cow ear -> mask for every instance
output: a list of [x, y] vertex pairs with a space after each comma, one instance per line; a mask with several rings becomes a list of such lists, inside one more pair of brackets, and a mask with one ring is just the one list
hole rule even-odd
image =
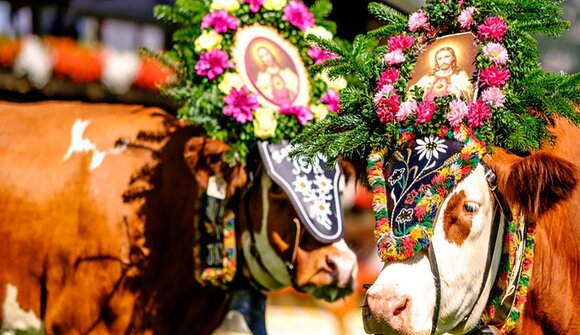
[[[525, 158], [511, 158], [508, 164], [504, 164], [498, 169], [494, 169], [498, 175], [498, 186], [509, 202], [518, 206], [529, 219], [536, 220], [543, 214], [551, 209], [561, 201], [570, 197], [578, 183], [578, 169], [573, 163], [544, 152], [540, 152]], [[505, 152], [498, 155], [494, 154], [494, 159], [503, 157], [505, 163]]]
[[201, 137], [193, 137], [185, 144], [184, 156], [186, 163], [192, 172], [198, 183], [203, 189], [207, 189], [209, 178], [214, 175], [222, 177], [227, 183], [226, 197], [230, 197], [234, 194], [236, 189], [245, 186], [247, 179], [247, 175], [243, 166], [239, 163], [233, 166], [228, 165], [223, 159], [223, 155], [230, 150], [230, 147], [222, 141]]

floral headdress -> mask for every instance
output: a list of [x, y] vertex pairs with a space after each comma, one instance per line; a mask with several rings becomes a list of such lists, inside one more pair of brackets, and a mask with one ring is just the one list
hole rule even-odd
[[[185, 0], [176, 2], [175, 6], [156, 6], [156, 17], [179, 26], [173, 37], [173, 48], [163, 61], [175, 68], [178, 75], [177, 81], [163, 91], [180, 102], [179, 116], [188, 122], [203, 126], [209, 137], [227, 142], [232, 148], [233, 156], [226, 157], [230, 162], [239, 161], [245, 163], [247, 154], [255, 149], [258, 140], [267, 140], [276, 144], [283, 138], [291, 139], [297, 135], [305, 125], [321, 120], [330, 112], [337, 112], [339, 108], [339, 93], [346, 85], [345, 79], [337, 78], [330, 80], [326, 74], [313, 74], [306, 71], [306, 67], [333, 58], [334, 54], [318, 47], [307, 41], [306, 36], [311, 34], [332, 42], [335, 24], [325, 19], [333, 7], [328, 0], [317, 1], [310, 9], [299, 0]], [[273, 57], [290, 69], [265, 81], [259, 67], [264, 60], [259, 57]], [[264, 85], [273, 92], [279, 86], [286, 90], [292, 84], [300, 92], [292, 92], [291, 99], [280, 98], [280, 93], [288, 98], [289, 94], [279, 90], [269, 95], [265, 93]], [[270, 43], [259, 48], [257, 34]]]

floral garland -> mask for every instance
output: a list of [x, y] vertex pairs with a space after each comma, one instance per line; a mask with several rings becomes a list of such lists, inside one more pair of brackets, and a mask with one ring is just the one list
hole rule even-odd
[[100, 82], [112, 93], [120, 95], [125, 94], [132, 86], [158, 93], [159, 86], [171, 80], [171, 72], [155, 60], [147, 56], [141, 56], [134, 52], [122, 53], [95, 45], [82, 45], [69, 38], [62, 38], [50, 36], [41, 38], [32, 35], [17, 39], [8, 39], [0, 38], [0, 66], [13, 70], [18, 76], [26, 76], [33, 86], [37, 88], [43, 88], [54, 77], [67, 78], [80, 85]]
[[[343, 78], [330, 79], [328, 75], [308, 73], [302, 85], [310, 87], [307, 98], [299, 104], [278, 105], [264, 102], [263, 95], [240, 69], [241, 61], [235, 46], [244, 30], [251, 27], [263, 27], [287, 42], [288, 49], [296, 49], [298, 57], [305, 66], [314, 65], [337, 56], [312, 44], [305, 39], [310, 34], [329, 40], [333, 40], [333, 33], [320, 25], [330, 27], [324, 17], [330, 12], [331, 4], [327, 1], [319, 1], [310, 9], [299, 0], [191, 0], [176, 3], [176, 7], [158, 6], [156, 12], [158, 18], [178, 23], [184, 23], [184, 27], [174, 35], [175, 53], [167, 58], [169, 62], [179, 62], [177, 68], [182, 69], [179, 82], [165, 92], [185, 105], [179, 110], [180, 117], [194, 124], [202, 125], [210, 137], [225, 141], [232, 147], [233, 159], [245, 163], [245, 158], [260, 139], [277, 142], [283, 138], [291, 139], [301, 131], [302, 127], [325, 118], [328, 113], [340, 111], [339, 93], [347, 85]], [[188, 92], [184, 93], [183, 88], [187, 88]]]
[[[414, 208], [413, 212], [419, 222], [410, 230], [409, 235], [402, 237], [396, 237], [391, 228], [389, 211], [388, 211], [386, 186], [384, 173], [385, 161], [388, 156], [388, 148], [376, 149], [369, 156], [367, 169], [369, 184], [372, 188], [373, 200], [373, 207], [376, 222], [374, 234], [379, 256], [384, 262], [399, 261], [411, 257], [430, 243], [433, 232], [433, 224], [429, 218], [433, 217], [432, 212], [436, 210], [449, 192], [476, 167], [480, 160], [486, 152], [485, 146], [479, 141], [468, 136], [463, 128], [464, 141], [465, 144], [455, 162], [448, 168], [443, 169], [431, 179], [429, 187], [424, 193], [426, 196], [414, 199]], [[456, 140], [458, 139], [452, 131], [447, 131], [442, 137]], [[409, 141], [413, 136], [409, 133], [405, 138]]]
[[[474, 101], [469, 101], [463, 96], [447, 96], [441, 99], [423, 100], [423, 90], [418, 87], [407, 93], [405, 90], [410, 79], [410, 71], [414, 66], [417, 59], [417, 53], [446, 27], [436, 28], [436, 22], [431, 22], [428, 13], [422, 9], [410, 15], [407, 25], [407, 30], [391, 37], [388, 41], [388, 49], [382, 60], [386, 67], [376, 84], [375, 95], [376, 113], [382, 123], [397, 123], [403, 128], [408, 128], [417, 133], [437, 133], [442, 129], [451, 129], [456, 133], [465, 126], [484, 142], [490, 143], [490, 119], [502, 109], [506, 101], [506, 84], [510, 77], [510, 71], [505, 67], [510, 58], [506, 48], [501, 42], [509, 27], [504, 19], [496, 16], [482, 19], [479, 24], [474, 18], [478, 12], [475, 6], [464, 7], [464, 1], [459, 1], [456, 6], [460, 11], [455, 20], [460, 32], [470, 32], [474, 34], [480, 46], [476, 64], [477, 74], [476, 83], [480, 85], [481, 95]], [[437, 124], [437, 129], [431, 126]]]

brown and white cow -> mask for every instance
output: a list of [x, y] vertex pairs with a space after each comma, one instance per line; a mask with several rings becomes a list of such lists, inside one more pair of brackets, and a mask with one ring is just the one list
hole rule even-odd
[[[580, 242], [580, 194], [578, 168], [580, 164], [580, 129], [565, 121], [558, 120], [553, 131], [557, 138], [556, 145], [523, 158], [498, 150], [484, 161], [497, 174], [499, 192], [505, 197], [510, 207], [521, 209], [528, 219], [537, 223], [534, 265], [523, 317], [516, 330], [523, 334], [580, 334]], [[432, 242], [438, 266], [440, 282], [440, 301], [435, 333], [463, 334], [469, 332], [475, 325], [483, 311], [499, 264], [491, 264], [490, 276], [484, 278], [490, 238], [495, 202], [486, 178], [483, 166], [480, 165], [447, 196], [437, 213]], [[368, 290], [363, 312], [366, 333], [381, 334], [431, 334], [436, 304], [435, 280], [427, 252], [422, 252], [405, 261], [387, 263], [378, 278]], [[486, 280], [485, 289], [481, 290], [484, 279]]]
[[[355, 254], [342, 241], [332, 244], [321, 244], [305, 232], [302, 238], [296, 236], [296, 213], [285, 194], [277, 190], [268, 179], [257, 176], [250, 178], [250, 172], [240, 165], [231, 167], [223, 162], [222, 155], [230, 148], [221, 142], [204, 138], [202, 130], [182, 125], [173, 117], [158, 109], [132, 106], [67, 102], [47, 102], [28, 104], [0, 103], [0, 300], [4, 303], [0, 322], [5, 329], [37, 328], [40, 318], [47, 334], [116, 334], [137, 333], [182, 334], [210, 334], [224, 317], [229, 298], [228, 292], [213, 286], [202, 287], [194, 280], [192, 246], [194, 238], [194, 219], [200, 188], [206, 188], [210, 174], [220, 174], [227, 180], [228, 206], [239, 215], [241, 235], [244, 227], [262, 233], [265, 247], [259, 250], [265, 268], [260, 275], [262, 284], [271, 281], [275, 287], [291, 285], [319, 297], [338, 298], [352, 291], [357, 269]], [[232, 285], [239, 289], [249, 288], [248, 279], [240, 270]], [[285, 268], [275, 271], [277, 265], [290, 261], [294, 253], [294, 273]], [[251, 210], [251, 223], [243, 212]], [[297, 239], [299, 243], [297, 250], [292, 247]]]

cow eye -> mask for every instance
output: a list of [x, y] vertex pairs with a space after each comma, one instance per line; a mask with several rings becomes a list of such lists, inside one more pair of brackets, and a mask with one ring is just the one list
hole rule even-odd
[[269, 191], [274, 194], [279, 194], [283, 192], [283, 190], [277, 183], [273, 182], [272, 181], [270, 187]]
[[474, 202], [465, 202], [464, 207], [465, 211], [469, 213], [473, 213], [477, 212], [479, 208], [479, 204], [478, 204]]

